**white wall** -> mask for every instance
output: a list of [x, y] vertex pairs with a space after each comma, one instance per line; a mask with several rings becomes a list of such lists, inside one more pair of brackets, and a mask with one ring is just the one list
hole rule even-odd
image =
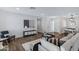
[[55, 19], [48, 17], [42, 17], [41, 20], [41, 27], [39, 28], [43, 28], [39, 31], [44, 32], [54, 32], [54, 24], [53, 20]]
[[[12, 13], [1, 11], [0, 12], [0, 31], [7, 30], [9, 30], [11, 33], [16, 35], [16, 37], [21, 37], [23, 34], [23, 27], [24, 23], [23, 25], [23, 20], [26, 20], [24, 19], [29, 20], [27, 19], [32, 20], [36, 20], [34, 21], [36, 30], [37, 28], [37, 17], [33, 16], [29, 16], [25, 15]], [[41, 19], [41, 25], [40, 29], [41, 27], [40, 31], [43, 32], [63, 32], [64, 27], [66, 27], [66, 20], [65, 22], [66, 18], [63, 16], [52, 16], [50, 17], [40, 17]], [[78, 22], [79, 18], [79, 17], [76, 19], [77, 25], [79, 25], [79, 20]], [[78, 27], [79, 29], [79, 26], [76, 27]]]
[[5, 20], [6, 22], [5, 18], [5, 14], [3, 18], [2, 16], [2, 13], [0, 13], [1, 14], [0, 17], [0, 31], [7, 29], [6, 28], [6, 23]]
[[18, 14], [10, 13], [2, 11], [0, 11], [0, 31], [7, 30], [11, 31], [9, 32], [16, 35], [16, 37], [20, 37], [23, 36], [23, 25], [24, 27], [23, 21], [24, 19], [29, 20], [27, 19], [34, 20], [35, 20], [35, 27], [37, 30], [37, 18], [33, 16], [22, 15]]
[[63, 32], [64, 28], [65, 26], [66, 28], [66, 21], [64, 20], [66, 20], [64, 16], [52, 16], [50, 17], [42, 17], [42, 24], [41, 22], [42, 26], [42, 31], [40, 32]]

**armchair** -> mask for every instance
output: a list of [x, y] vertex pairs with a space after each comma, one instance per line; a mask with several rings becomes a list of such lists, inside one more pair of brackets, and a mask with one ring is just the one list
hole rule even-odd
[[1, 31], [1, 38], [7, 38], [9, 43], [11, 40], [12, 39], [16, 40], [15, 39], [15, 35], [10, 35], [9, 31]]
[[1, 31], [1, 38], [5, 38], [9, 36], [9, 32], [7, 31]]

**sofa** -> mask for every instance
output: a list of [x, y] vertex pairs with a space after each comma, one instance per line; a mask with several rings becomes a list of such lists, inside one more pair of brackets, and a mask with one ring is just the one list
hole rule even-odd
[[[76, 35], [72, 34], [73, 35], [69, 34], [67, 39], [64, 44], [63, 44], [59, 47], [55, 45], [44, 40], [41, 40], [41, 45], [39, 45], [39, 50], [42, 51], [44, 47], [45, 48], [48, 49], [45, 51], [79, 51], [79, 33], [74, 34]], [[44, 50], [45, 50], [45, 49], [44, 48]]]
[[[66, 51], [76, 51], [74, 50], [78, 51], [79, 47], [77, 44], [79, 44], [79, 33], [76, 34], [71, 38], [65, 42], [62, 46], [63, 47], [64, 47]], [[76, 46], [76, 47], [75, 48], [75, 46]]]
[[39, 42], [41, 42], [41, 45], [38, 45], [38, 51], [60, 51], [60, 49], [63, 50], [65, 49], [62, 47], [59, 48], [59, 47], [47, 41], [46, 40], [45, 38], [42, 38], [29, 42], [22, 44], [23, 47], [25, 51], [36, 51], [34, 50], [33, 49], [34, 45]]
[[22, 45], [26, 52], [27, 51], [33, 51], [33, 48], [36, 43], [41, 42], [41, 46], [39, 43], [38, 47], [38, 51], [79, 51], [79, 45], [78, 47], [79, 43], [79, 33], [77, 33], [69, 39], [62, 45], [60, 47], [56, 45], [54, 45], [54, 44], [47, 41], [46, 40], [45, 38], [41, 38], [27, 43], [22, 44]]

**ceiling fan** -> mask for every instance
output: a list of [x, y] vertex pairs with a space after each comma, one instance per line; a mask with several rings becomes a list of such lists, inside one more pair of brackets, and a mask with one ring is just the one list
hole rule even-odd
[[35, 7], [30, 7], [31, 10], [35, 10], [37, 8]]

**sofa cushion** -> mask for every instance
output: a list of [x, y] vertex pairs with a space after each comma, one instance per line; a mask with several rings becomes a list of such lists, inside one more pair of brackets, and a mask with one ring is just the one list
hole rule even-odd
[[38, 50], [41, 51], [46, 51], [48, 50], [41, 45], [38, 45]]
[[59, 47], [53, 44], [48, 42], [49, 41], [43, 40], [41, 40], [41, 45], [49, 51], [59, 51]]
[[61, 46], [60, 47], [60, 51], [65, 51], [65, 48]]
[[72, 51], [79, 51], [79, 38], [72, 47], [71, 50]]
[[71, 33], [67, 35], [67, 37], [69, 40], [72, 36], [73, 38], [74, 33]]

